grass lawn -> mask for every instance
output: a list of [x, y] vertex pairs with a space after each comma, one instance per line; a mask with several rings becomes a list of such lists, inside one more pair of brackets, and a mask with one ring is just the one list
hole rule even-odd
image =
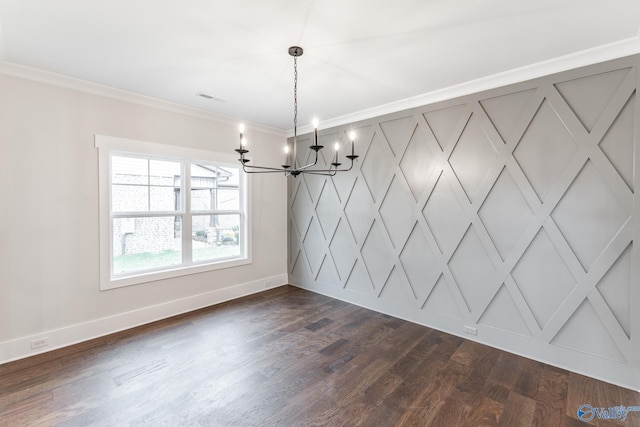
[[[166, 250], [158, 253], [150, 253], [130, 254], [114, 257], [113, 262], [114, 273], [117, 274], [154, 269], [161, 267], [168, 267], [182, 264], [182, 256], [181, 251], [175, 250]], [[220, 246], [212, 245], [193, 249], [193, 262], [199, 262], [239, 255], [240, 249], [238, 245], [224, 245]]]

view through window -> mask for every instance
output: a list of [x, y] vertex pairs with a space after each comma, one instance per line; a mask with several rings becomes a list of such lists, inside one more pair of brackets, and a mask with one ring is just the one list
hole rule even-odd
[[110, 157], [110, 168], [112, 275], [119, 276], [192, 264], [236, 258], [241, 255], [242, 213], [240, 172], [237, 167], [181, 160], [158, 158], [125, 153], [112, 153]]

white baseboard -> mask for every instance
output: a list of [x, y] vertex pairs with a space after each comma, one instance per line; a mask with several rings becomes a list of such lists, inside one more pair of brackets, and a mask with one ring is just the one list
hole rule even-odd
[[[37, 334], [22, 337], [0, 343], [0, 364], [5, 363], [68, 346], [138, 326], [217, 304], [287, 284], [287, 273], [274, 276], [266, 277], [261, 279], [224, 288], [126, 312], [52, 330], [43, 331]], [[31, 341], [47, 338], [48, 346], [31, 350]]]

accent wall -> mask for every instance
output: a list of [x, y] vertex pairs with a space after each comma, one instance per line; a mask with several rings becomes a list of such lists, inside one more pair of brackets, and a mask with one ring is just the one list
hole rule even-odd
[[[632, 56], [321, 131], [320, 144], [331, 148], [336, 140], [346, 147], [348, 131], [357, 131], [356, 151], [360, 156], [353, 170], [328, 177], [305, 175], [289, 180], [289, 281], [295, 285], [583, 374], [637, 390], [640, 386], [640, 314], [632, 308], [638, 305], [640, 261], [638, 248], [640, 205], [634, 191], [640, 187], [638, 137], [639, 111], [637, 91], [640, 56]], [[305, 162], [311, 135], [298, 138], [299, 161]], [[320, 162], [327, 166], [334, 152], [322, 154]]]

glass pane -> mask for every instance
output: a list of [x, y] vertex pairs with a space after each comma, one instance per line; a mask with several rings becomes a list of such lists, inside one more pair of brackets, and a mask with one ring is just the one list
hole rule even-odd
[[191, 189], [191, 207], [192, 211], [207, 210], [211, 210], [214, 203], [215, 194], [215, 190], [209, 189]]
[[179, 186], [179, 179], [181, 175], [181, 163], [174, 161], [150, 160], [149, 168], [150, 182], [151, 185], [166, 186], [175, 187], [177, 182]]
[[215, 195], [216, 197], [215, 189], [217, 185], [218, 175], [218, 168], [210, 165], [195, 164], [191, 164], [191, 207], [192, 211], [207, 210], [215, 209]]
[[240, 255], [240, 215], [194, 215], [192, 222], [193, 226], [192, 233], [192, 240], [193, 253], [192, 260], [195, 262], [210, 261], [226, 258], [235, 257]]
[[111, 156], [111, 186], [112, 212], [175, 211], [181, 209], [180, 184], [181, 162], [120, 156]]
[[113, 274], [118, 275], [131, 272], [159, 269], [182, 264], [181, 227], [181, 217], [173, 216], [166, 217], [138, 218], [118, 218], [113, 220]]
[[126, 185], [112, 185], [111, 192], [112, 208], [112, 212], [133, 212], [148, 211], [148, 186]]
[[217, 201], [218, 205], [217, 209], [222, 210], [239, 210], [240, 205], [239, 200], [239, 189], [227, 189], [221, 188], [217, 190]]
[[172, 187], [160, 187], [152, 186], [150, 189], [150, 204], [151, 202], [150, 211], [175, 211], [180, 209], [180, 196], [179, 189], [175, 189]]
[[221, 173], [221, 177], [219, 181], [219, 187], [226, 186], [239, 187], [239, 168], [231, 167], [219, 167]]
[[192, 201], [191, 206], [193, 211], [216, 210], [239, 210], [240, 206], [239, 185], [239, 169], [232, 167], [220, 167], [203, 164], [191, 164], [191, 185], [192, 189], [191, 194]]
[[[204, 184], [204, 186], [213, 187], [217, 178], [219, 173], [218, 168], [214, 166], [201, 164], [197, 164], [193, 163], [191, 166], [191, 176], [192, 180], [199, 178], [209, 179], [209, 184]], [[192, 181], [192, 183], [192, 187], [196, 187], [199, 185], [194, 185]]]
[[111, 180], [112, 184], [133, 184], [148, 185], [148, 160], [143, 158], [116, 156], [111, 156]]

